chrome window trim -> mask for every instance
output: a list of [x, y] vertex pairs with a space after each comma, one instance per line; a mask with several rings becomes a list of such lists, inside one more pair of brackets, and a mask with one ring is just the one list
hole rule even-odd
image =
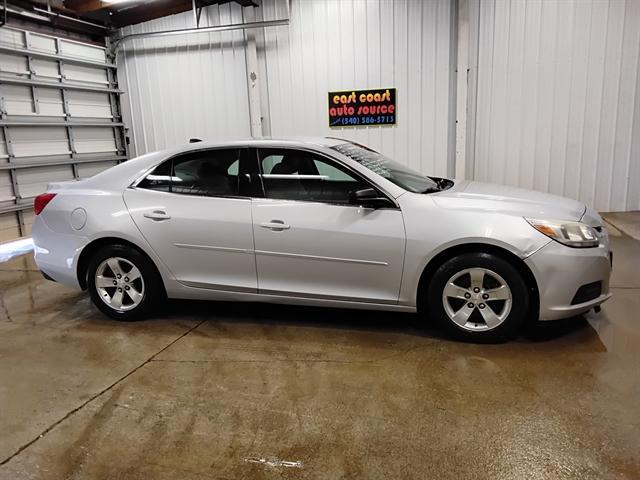
[[227, 196], [215, 195], [217, 196], [209, 195], [197, 195], [185, 193], [181, 193], [167, 192], [159, 190], [149, 189], [140, 187], [138, 188], [131, 186], [126, 189], [135, 190], [144, 190], [149, 192], [153, 192], [159, 194], [171, 195], [172, 196], [174, 195], [186, 197], [201, 198], [220, 199], [243, 200], [251, 200], [253, 197], [241, 196]]
[[[378, 208], [377, 210], [400, 210], [400, 206], [392, 195], [384, 188], [343, 162], [341, 159], [337, 158], [332, 155], [325, 152], [304, 146], [294, 146], [289, 145], [285, 146], [254, 147], [256, 152], [256, 160], [258, 163], [260, 179], [262, 185], [262, 165], [259, 159], [259, 151], [264, 149], [285, 150], [292, 150], [303, 151], [314, 154], [336, 163], [346, 170], [355, 177], [360, 179], [365, 183], [379, 190], [395, 207]], [[302, 200], [282, 199], [270, 198], [266, 196], [266, 192], [263, 184], [262, 187], [264, 197], [251, 197], [279, 201], [290, 201], [294, 202], [322, 204], [340, 206], [348, 206], [358, 208], [362, 208], [373, 209], [368, 207], [364, 207], [348, 203], [347, 204], [335, 202], [325, 202], [317, 200]]]
[[356, 209], [377, 210], [387, 210], [400, 211], [400, 207], [383, 207], [379, 208], [367, 207], [361, 205], [357, 205], [349, 203], [328, 202], [324, 202], [316, 200], [311, 201], [309, 200], [283, 199], [270, 198], [260, 197], [246, 197], [253, 201], [265, 201], [277, 203], [300, 203], [314, 205], [321, 205], [339, 207], [348, 207]]
[[[149, 167], [126, 187], [129, 188], [137, 188], [137, 185], [143, 180], [156, 168], [160, 165], [168, 161], [171, 161], [177, 157], [178, 157], [204, 151], [226, 150], [233, 149], [249, 149], [251, 148], [245, 145], [243, 146], [221, 146], [209, 147], [195, 148], [191, 150], [183, 151], [161, 159]], [[144, 190], [150, 190], [149, 188]]]
[[292, 145], [254, 146], [246, 144], [241, 146], [221, 146], [198, 148], [177, 153], [159, 160], [149, 167], [132, 182], [126, 187], [133, 189], [139, 188], [150, 191], [154, 191], [174, 195], [183, 195], [204, 198], [226, 198], [249, 199], [262, 199], [321, 204], [337, 206], [348, 206], [356, 208], [361, 208], [374, 209], [358, 205], [329, 202], [300, 200], [280, 199], [270, 199], [265, 195], [265, 191], [260, 173], [260, 180], [263, 195], [261, 197], [233, 196], [212, 196], [184, 194], [169, 192], [164, 192], [157, 190], [142, 188], [137, 186], [156, 168], [167, 161], [171, 161], [177, 157], [202, 151], [227, 150], [231, 148], [244, 149], [248, 150], [250, 155], [252, 148], [256, 153], [255, 159], [261, 173], [262, 167], [259, 157], [259, 150], [266, 149], [291, 150], [297, 150], [312, 153], [326, 159], [337, 163], [352, 174], [378, 190], [395, 206], [393, 207], [378, 208], [377, 210], [401, 210], [399, 205], [395, 198], [383, 187], [354, 169], [338, 157], [331, 154], [315, 148], [304, 146]]

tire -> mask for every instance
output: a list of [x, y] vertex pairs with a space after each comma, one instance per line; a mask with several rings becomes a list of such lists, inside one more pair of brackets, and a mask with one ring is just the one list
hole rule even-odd
[[104, 314], [114, 319], [122, 321], [131, 321], [141, 319], [148, 316], [163, 302], [166, 297], [162, 281], [153, 263], [147, 256], [135, 249], [128, 246], [116, 244], [103, 247], [95, 253], [89, 264], [87, 272], [87, 286], [94, 305]]
[[434, 273], [427, 288], [427, 310], [429, 317], [437, 321], [449, 334], [461, 340], [480, 343], [494, 343], [506, 341], [514, 337], [522, 326], [528, 315], [530, 300], [527, 286], [519, 271], [503, 258], [489, 253], [469, 253], [456, 256], [443, 263]]

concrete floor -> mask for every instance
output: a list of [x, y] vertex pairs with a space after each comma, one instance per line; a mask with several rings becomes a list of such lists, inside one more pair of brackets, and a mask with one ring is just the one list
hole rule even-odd
[[93, 308], [87, 296], [42, 279], [27, 256], [0, 265], [0, 479], [157, 479], [322, 478], [517, 479], [521, 478], [578, 479], [640, 478], [640, 242], [615, 230], [614, 296], [600, 313], [532, 329], [516, 341], [501, 345], [475, 345], [452, 342], [433, 330], [413, 328], [413, 315], [260, 305], [171, 302], [164, 316], [139, 323], [119, 323], [106, 319]]

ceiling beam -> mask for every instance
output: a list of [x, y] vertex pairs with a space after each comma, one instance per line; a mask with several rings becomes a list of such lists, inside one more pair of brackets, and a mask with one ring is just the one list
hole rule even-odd
[[65, 7], [78, 13], [82, 13], [91, 12], [105, 8], [109, 7], [109, 3], [105, 3], [100, 0], [65, 0], [64, 3]]
[[116, 27], [122, 27], [128, 25], [140, 23], [167, 16], [191, 10], [192, 6], [191, 0], [157, 0], [150, 3], [145, 3], [116, 11], [112, 11], [110, 18], [112, 25]]
[[257, 7], [259, 6], [255, 1], [251, 0], [236, 0], [234, 1], [244, 7], [250, 7], [248, 6]]
[[[115, 27], [122, 27], [128, 25], [140, 23], [159, 18], [191, 10], [193, 5], [191, 0], [156, 0], [152, 2], [146, 2], [117, 10], [111, 9], [110, 23]], [[242, 6], [258, 6], [252, 0], [196, 0], [197, 7], [204, 7], [216, 4], [231, 3], [229, 2], [234, 1]]]
[[[118, 28], [188, 11], [193, 8], [193, 0], [132, 0], [127, 2], [115, 3], [102, 0], [64, 0], [56, 5], [49, 14], [55, 23], [66, 24], [67, 22], [63, 15], [76, 16], [85, 20], [104, 24], [109, 27]], [[243, 7], [258, 6], [255, 0], [196, 0], [196, 7], [205, 7], [215, 4], [235, 3]], [[13, 4], [23, 4], [25, 8], [29, 10], [34, 8], [33, 0], [9, 0]]]

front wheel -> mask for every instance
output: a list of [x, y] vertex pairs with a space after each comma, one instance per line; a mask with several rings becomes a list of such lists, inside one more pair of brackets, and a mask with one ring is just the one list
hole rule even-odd
[[436, 270], [428, 286], [427, 305], [429, 316], [435, 319], [450, 333], [459, 338], [470, 341], [485, 342], [505, 341], [515, 335], [526, 319], [529, 306], [529, 298], [527, 286], [518, 270], [501, 257], [486, 253], [470, 253], [457, 256], [447, 261]]
[[87, 284], [92, 301], [99, 310], [111, 317], [118, 320], [127, 321], [139, 319], [149, 314], [153, 309], [164, 297], [164, 291], [158, 274], [150, 260], [142, 253], [132, 248], [122, 245], [110, 245], [99, 250], [91, 260], [87, 275]]

